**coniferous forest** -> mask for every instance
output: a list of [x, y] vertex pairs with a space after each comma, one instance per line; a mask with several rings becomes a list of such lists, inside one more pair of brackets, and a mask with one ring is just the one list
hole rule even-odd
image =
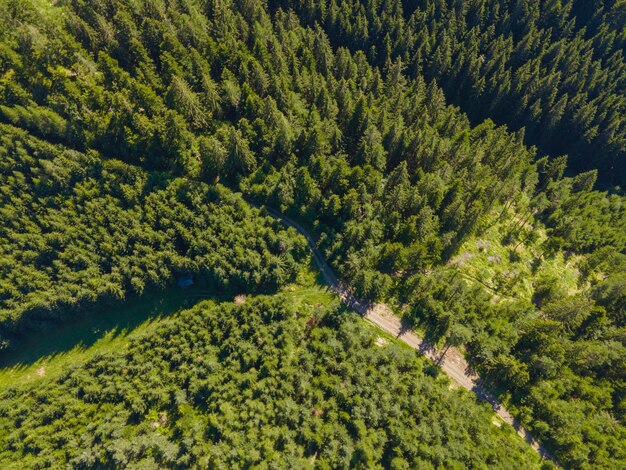
[[513, 430], [491, 425], [489, 408], [472, 403], [467, 397], [450, 391], [445, 383], [426, 374], [428, 366], [410, 350], [395, 344], [375, 345], [376, 335], [348, 312], [304, 304], [294, 310], [291, 299], [281, 296], [275, 299], [252, 298], [242, 305], [202, 303], [144, 336], [133, 338], [125, 350], [102, 354], [46, 383], [3, 392], [0, 408], [3, 449], [0, 462], [10, 466], [16, 454], [24, 456], [21, 468], [78, 467], [114, 468], [211, 467], [345, 468], [353, 466], [394, 468], [484, 466], [538, 468], [538, 459], [522, 440], [513, 441]]
[[[105, 347], [100, 342], [0, 371], [0, 459], [3, 468], [537, 468], [626, 469], [626, 17], [626, 3], [620, 0], [325, 0], [317, 2], [296, 0], [0, 0], [0, 360], [10, 362], [29, 335], [123, 309], [133, 299], [178, 292], [185, 278], [201, 287], [206, 303], [190, 296], [188, 309], [144, 324]], [[438, 367], [362, 320], [327, 288], [307, 244], [313, 242], [352, 297], [384, 305], [433, 345], [460, 350], [488, 389], [549, 452], [555, 463], [541, 458], [472, 393], [456, 389]], [[302, 225], [299, 231], [280, 222], [277, 211]]]

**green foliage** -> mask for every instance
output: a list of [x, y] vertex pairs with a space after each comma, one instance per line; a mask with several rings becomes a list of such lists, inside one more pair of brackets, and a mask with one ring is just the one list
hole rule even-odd
[[0, 462], [4, 468], [77, 466], [89, 468], [131, 466], [236, 468], [256, 466], [283, 468], [368, 468], [507, 467], [539, 468], [539, 458], [510, 428], [494, 426], [492, 409], [476, 402], [466, 393], [449, 389], [446, 380], [436, 380], [423, 371], [430, 366], [413, 351], [393, 341], [375, 347], [376, 334], [352, 313], [309, 303], [295, 304], [287, 294], [253, 298], [241, 305], [204, 303], [160, 322], [157, 327], [131, 340], [125, 349], [109, 351], [55, 377], [3, 390], [0, 395]]
[[550, 229], [552, 237], [561, 237], [565, 242], [564, 247], [579, 252], [590, 253], [605, 247], [611, 247], [620, 252], [626, 252], [626, 197], [615, 194], [610, 195], [606, 193], [595, 191], [586, 191], [580, 187], [580, 177], [585, 175], [580, 175], [576, 178], [567, 178], [550, 183], [545, 192], [548, 202], [541, 215]]
[[626, 36], [624, 32], [625, 11], [624, 2], [604, 0], [470, 0], [466, 1], [422, 0], [418, 2], [355, 0], [333, 1], [272, 0], [271, 8], [293, 8], [308, 25], [319, 24], [327, 32], [333, 46], [366, 51], [370, 62], [384, 69], [400, 60], [411, 74], [419, 74], [441, 86], [447, 99], [461, 107], [476, 124], [489, 118], [514, 130], [524, 128], [527, 143], [554, 157], [568, 154], [575, 171], [598, 170], [603, 184], [625, 187], [626, 179], [626, 97], [624, 93]]
[[[392, 302], [434, 339], [467, 348], [476, 366], [507, 398], [518, 417], [553, 449], [565, 466], [617, 468], [623, 460], [626, 401], [624, 395], [626, 206], [619, 190], [592, 191], [598, 174], [603, 186], [624, 182], [624, 3], [604, 1], [467, 1], [423, 0], [414, 5], [399, 1], [257, 2], [115, 0], [106, 2], [68, 0], [54, 3], [13, 0], [0, 2], [0, 186], [0, 284], [0, 334], [65, 316], [90, 305], [116, 302], [189, 273], [218, 288], [252, 292], [275, 289], [294, 279], [305, 256], [303, 240], [253, 210], [217, 183], [288, 213], [309, 226], [325, 256], [358, 296]], [[380, 452], [386, 443], [357, 449], [354, 444], [313, 452], [327, 436], [319, 429], [293, 459], [314, 457], [330, 466], [343, 466], [330, 457], [354, 455], [354, 465], [453, 466], [461, 463], [428, 454]], [[491, 222], [506, 226], [495, 242], [501, 250], [472, 273], [462, 270], [463, 245], [485, 234]], [[219, 463], [258, 457], [260, 450], [238, 434], [220, 452]], [[172, 462], [173, 447], [163, 440], [163, 449], [128, 454], [150, 466]], [[352, 423], [349, 433], [374, 444], [385, 439], [370, 427]], [[146, 402], [134, 397], [123, 406], [134, 417], [146, 412]], [[119, 432], [129, 421], [125, 417], [102, 433]], [[551, 156], [533, 161], [536, 151], [525, 141]], [[218, 429], [216, 416], [205, 419]], [[114, 462], [115, 449], [103, 459]], [[245, 417], [233, 424], [248, 427]]]
[[[538, 240], [524, 241], [527, 228], [520, 231], [521, 242], [509, 240], [511, 223], [520, 223], [503, 219], [486, 232], [469, 240], [447, 266], [438, 267], [427, 273], [414, 273], [408, 277], [405, 288], [397, 293], [398, 302], [407, 304], [404, 313], [406, 319], [419, 325], [433, 341], [439, 341], [441, 346], [463, 344], [484, 380], [502, 393], [501, 398], [534, 435], [549, 444], [560, 462], [567, 467], [618, 468], [624, 458], [623, 445], [626, 430], [623, 401], [626, 354], [624, 332], [625, 297], [624, 256], [608, 245], [590, 255], [559, 252], [548, 256], [544, 250], [544, 230], [534, 227]], [[513, 250], [517, 256], [506, 257]]]
[[[238, 5], [213, 5], [187, 0], [175, 8], [157, 8], [149, 2], [114, 1], [108, 6], [73, 0], [51, 9], [62, 11], [66, 20], [47, 20], [43, 13], [30, 19], [12, 11], [2, 19], [6, 28], [0, 97], [7, 103], [2, 109], [5, 120], [78, 150], [93, 149], [105, 155], [150, 169], [238, 186], [248, 195], [319, 223], [319, 231], [328, 234], [324, 247], [341, 274], [365, 295], [386, 297], [395, 272], [427, 267], [454, 254], [459, 244], [475, 231], [490, 208], [535, 185], [527, 176], [533, 152], [522, 145], [522, 134], [512, 134], [488, 121], [473, 129], [456, 108], [446, 106], [441, 90], [418, 77], [408, 81], [402, 61], [391, 63], [383, 73], [369, 64], [365, 53], [332, 48], [323, 30], [304, 29], [292, 13], [279, 11], [272, 17], [262, 8], [253, 8], [254, 15]], [[48, 54], [39, 54], [38, 43], [45, 44]]]
[[160, 173], [150, 173], [114, 160], [103, 161], [94, 152], [80, 153], [39, 141], [13, 128], [3, 125], [0, 147], [0, 173], [2, 180], [0, 199], [2, 226], [0, 230], [0, 330], [3, 336], [44, 321], [63, 318], [95, 305], [119, 302], [132, 295], [175, 282], [177, 275], [191, 275], [212, 288], [237, 292], [271, 291], [295, 279], [307, 254], [304, 240], [272, 219], [261, 215], [223, 187], [213, 187]]

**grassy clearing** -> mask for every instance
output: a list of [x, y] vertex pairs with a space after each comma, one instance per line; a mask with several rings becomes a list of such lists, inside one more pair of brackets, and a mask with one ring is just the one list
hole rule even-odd
[[[8, 385], [53, 377], [72, 365], [84, 362], [96, 354], [104, 353], [111, 350], [124, 348], [130, 338], [147, 332], [156, 327], [165, 318], [192, 306], [202, 300], [230, 301], [236, 296], [232, 293], [217, 294], [200, 287], [182, 289], [173, 287], [162, 291], [157, 291], [128, 301], [105, 312], [98, 309], [72, 321], [51, 327], [45, 331], [30, 333], [16, 342], [16, 347], [0, 358], [0, 388]], [[299, 284], [285, 287], [282, 292], [298, 307], [309, 306], [302, 311], [312, 310], [317, 307], [326, 306], [337, 299], [332, 293], [323, 287], [314, 284], [316, 274], [307, 270], [298, 280]]]
[[173, 314], [203, 299], [218, 297], [213, 293], [198, 287], [185, 290], [174, 288], [153, 292], [130, 300], [119, 306], [110, 307], [107, 311], [97, 309], [80, 317], [49, 328], [44, 331], [29, 332], [15, 342], [15, 347], [0, 358], [0, 387], [7, 385], [56, 375], [69, 365], [82, 362], [97, 353], [122, 347], [129, 336], [141, 331], [146, 331], [163, 318]]
[[548, 279], [553, 279], [561, 290], [570, 295], [581, 291], [579, 280], [580, 274], [577, 267], [582, 258], [578, 256], [565, 256], [562, 252], [550, 257], [544, 256], [543, 245], [547, 237], [544, 228], [526, 226], [519, 235], [511, 237], [510, 233], [515, 224], [514, 219], [498, 220], [494, 213], [489, 228], [478, 236], [473, 237], [461, 246], [458, 254], [450, 261], [449, 266], [457, 268], [468, 282], [479, 283], [493, 296], [494, 302], [513, 298], [532, 301], [537, 286]]

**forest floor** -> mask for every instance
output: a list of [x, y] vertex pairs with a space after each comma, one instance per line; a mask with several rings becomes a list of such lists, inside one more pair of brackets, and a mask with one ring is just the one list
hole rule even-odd
[[347, 286], [341, 283], [322, 255], [317, 248], [314, 238], [301, 224], [270, 207], [264, 206], [269, 214], [285, 225], [292, 227], [305, 237], [314, 259], [329, 288], [337, 294], [345, 304], [355, 310], [365, 318], [389, 334], [399, 339], [437, 364], [450, 378], [453, 382], [468, 390], [472, 391], [481, 399], [491, 404], [494, 411], [503, 421], [511, 425], [528, 444], [544, 458], [557, 463], [543, 446], [516, 420], [514, 416], [499, 403], [485, 388], [476, 372], [470, 367], [461, 351], [453, 347], [449, 347], [439, 350], [414, 332], [411, 327], [394, 314], [390, 308], [384, 304], [375, 304], [355, 297]]

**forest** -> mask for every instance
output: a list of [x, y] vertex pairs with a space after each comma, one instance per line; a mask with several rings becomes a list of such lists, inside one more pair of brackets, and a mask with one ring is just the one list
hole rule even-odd
[[196, 468], [270, 467], [275, 468], [393, 468], [508, 467], [539, 468], [539, 457], [509, 428], [493, 426], [489, 406], [472, 401], [459, 390], [449, 390], [446, 380], [429, 375], [429, 365], [411, 350], [391, 341], [376, 347], [377, 336], [372, 327], [366, 327], [355, 314], [341, 310], [336, 304], [322, 306], [301, 302], [294, 308], [294, 296], [282, 294], [274, 297], [255, 297], [242, 304], [205, 302], [159, 324], [153, 330], [132, 339], [125, 350], [99, 355], [57, 377], [28, 387], [10, 387], [0, 394], [0, 464], [10, 469], [18, 457], [20, 468]]
[[626, 185], [626, 134], [624, 82], [626, 42], [626, 5], [620, 0], [419, 0], [415, 2], [359, 0], [326, 1], [272, 0], [271, 5], [296, 9], [308, 24], [319, 23], [334, 42], [354, 50], [364, 50], [372, 63], [382, 66], [390, 61], [401, 60], [410, 76], [422, 76], [439, 84], [450, 102], [458, 105], [476, 123], [488, 118], [516, 130], [524, 128], [526, 142], [555, 157], [569, 154], [571, 172], [598, 169], [604, 187]]
[[[272, 206], [304, 224], [315, 235], [317, 246], [355, 296], [386, 304], [437, 344], [459, 346], [495, 393], [565, 468], [619, 468], [626, 460], [626, 129], [625, 2], [609, 0], [422, 0], [415, 2], [355, 0], [319, 2], [219, 0], [58, 1], [0, 0], [0, 325], [2, 345], [9, 355], [12, 337], [103, 305], [115, 305], [134, 295], [170, 284], [185, 274], [213, 289], [238, 293], [274, 293], [297, 280], [310, 263], [305, 240], [249, 204]], [[289, 451], [296, 458], [315, 455], [314, 467], [365, 466], [367, 460], [326, 461], [296, 438]], [[411, 466], [456, 466], [405, 449], [397, 457]], [[57, 449], [72, 463], [75, 438], [59, 439]], [[381, 443], [375, 461], [388, 468], [396, 456]], [[112, 433], [135, 423], [125, 404]], [[61, 398], [71, 392], [60, 385], [44, 385]], [[96, 466], [106, 457], [90, 455], [83, 465]], [[204, 449], [185, 458], [224, 452]], [[180, 431], [172, 437], [177, 446], [188, 431]], [[325, 450], [329, 459], [350, 452]], [[410, 401], [405, 388], [393, 399]], [[105, 375], [115, 375], [126, 366], [115, 365]], [[357, 433], [373, 431], [367, 422]], [[296, 380], [286, 372], [279, 380]], [[127, 366], [141, 366], [130, 357]]]
[[270, 292], [287, 282], [294, 281], [306, 262], [305, 242], [302, 238], [286, 230], [271, 218], [262, 216], [237, 196], [221, 186], [211, 186], [156, 172], [149, 173], [116, 160], [103, 160], [93, 152], [81, 153], [40, 141], [19, 130], [2, 125], [0, 171], [3, 177], [0, 193], [2, 225], [1, 229], [0, 332], [4, 347], [9, 346], [10, 337], [23, 330], [69, 317], [96, 305], [114, 306], [130, 296], [174, 283], [179, 276], [192, 276], [214, 291], [252, 292]]

